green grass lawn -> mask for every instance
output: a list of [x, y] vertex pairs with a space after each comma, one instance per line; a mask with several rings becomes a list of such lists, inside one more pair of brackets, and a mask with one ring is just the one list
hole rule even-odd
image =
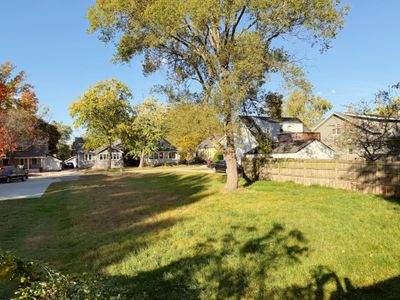
[[234, 193], [226, 193], [223, 189], [224, 175], [177, 173], [160, 173], [161, 174], [124, 174], [114, 173], [85, 176], [79, 181], [53, 184], [42, 199], [0, 202], [0, 247], [23, 257], [43, 261], [66, 273], [92, 272], [105, 274], [112, 283], [126, 290], [128, 298], [141, 299], [350, 299], [400, 299], [400, 203], [369, 195], [320, 187], [305, 187], [289, 183], [257, 182]]

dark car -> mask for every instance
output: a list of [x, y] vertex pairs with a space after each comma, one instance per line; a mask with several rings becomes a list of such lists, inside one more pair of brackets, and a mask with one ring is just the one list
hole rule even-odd
[[9, 183], [14, 180], [18, 180], [24, 181], [28, 179], [28, 170], [21, 168], [23, 167], [18, 167], [9, 166], [1, 168], [0, 169], [0, 180]]
[[74, 164], [72, 162], [68, 162], [63, 164], [63, 169], [74, 169]]
[[[227, 168], [226, 161], [224, 160], [220, 160], [212, 162], [211, 161], [210, 167], [214, 173], [226, 173]], [[238, 165], [237, 168], [239, 176], [242, 176], [242, 167]]]
[[225, 160], [220, 160], [212, 162], [210, 166], [213, 172], [216, 173], [218, 172], [225, 173], [227, 168]]

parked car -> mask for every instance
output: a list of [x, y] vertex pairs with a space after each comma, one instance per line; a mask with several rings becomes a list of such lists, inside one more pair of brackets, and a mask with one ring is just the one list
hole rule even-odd
[[24, 181], [28, 179], [28, 170], [27, 170], [22, 167], [7, 166], [7, 167], [0, 168], [0, 180], [9, 183], [14, 180], [18, 180]]
[[74, 164], [72, 162], [68, 162], [63, 164], [63, 169], [74, 169]]
[[[227, 166], [225, 160], [219, 160], [217, 161], [211, 162], [210, 167], [214, 173], [226, 173]], [[242, 168], [239, 164], [237, 167], [237, 168], [239, 176], [242, 176]]]
[[213, 172], [216, 173], [218, 172], [225, 173], [227, 168], [225, 160], [220, 160], [212, 162], [210, 166]]

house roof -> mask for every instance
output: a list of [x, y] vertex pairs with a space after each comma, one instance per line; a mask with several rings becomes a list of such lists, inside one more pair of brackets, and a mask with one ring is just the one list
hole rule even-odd
[[[121, 140], [117, 140], [113, 142], [111, 146], [111, 149], [116, 151], [119, 152], [123, 152], [123, 148], [122, 145]], [[100, 154], [99, 153], [103, 152], [109, 148], [109, 146], [102, 146], [92, 151], [96, 154]]]
[[48, 152], [49, 153], [47, 145], [34, 145], [24, 150], [16, 151], [14, 151], [8, 155], [9, 157], [16, 158], [44, 157], [48, 156]]
[[[272, 148], [272, 153], [275, 154], [283, 154], [296, 153], [305, 148], [314, 142], [315, 142], [319, 143], [332, 150], [331, 148], [320, 141], [316, 140], [317, 139], [314, 139], [310, 140], [301, 140], [284, 142], [274, 143]], [[247, 152], [246, 154], [265, 154], [265, 153], [260, 147], [256, 147]]]
[[[212, 140], [212, 137], [209, 137], [203, 141], [198, 145], [198, 149], [212, 148], [215, 147]], [[218, 136], [218, 137], [214, 138], [218, 141], [219, 141], [223, 138]]]
[[177, 151], [177, 148], [174, 146], [168, 141], [164, 138], [161, 138], [161, 139], [158, 144], [158, 151]]
[[313, 131], [317, 131], [324, 123], [332, 117], [335, 116], [345, 121], [352, 122], [352, 119], [358, 119], [369, 120], [377, 122], [400, 122], [400, 117], [394, 118], [393, 117], [389, 118], [383, 117], [378, 115], [368, 114], [361, 114], [345, 112], [332, 112], [328, 117], [324, 119], [313, 128]]
[[75, 153], [84, 152], [84, 148], [85, 140], [81, 137], [76, 137], [72, 145], [72, 149]]
[[296, 153], [310, 145], [312, 143], [316, 141], [317, 140], [305, 140], [307, 141], [301, 140], [296, 140], [298, 141], [293, 141], [274, 144], [273, 149], [273, 153], [275, 154], [292, 153]]

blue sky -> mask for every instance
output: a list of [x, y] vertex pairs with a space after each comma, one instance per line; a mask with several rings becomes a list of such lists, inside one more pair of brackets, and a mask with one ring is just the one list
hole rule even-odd
[[[147, 77], [143, 77], [139, 57], [127, 65], [115, 65], [110, 62], [114, 50], [112, 45], [107, 46], [97, 39], [96, 34], [86, 34], [88, 23], [85, 18], [87, 7], [93, 4], [94, 0], [55, 1], [51, 0], [1, 0], [0, 21], [0, 62], [11, 60], [19, 69], [27, 72], [29, 82], [33, 83], [41, 104], [50, 108], [49, 119], [72, 123], [67, 109], [71, 102], [97, 81], [114, 77], [123, 81], [131, 87], [136, 102], [140, 102], [149, 95], [151, 87], [164, 81], [163, 73]], [[346, 20], [346, 25], [332, 45], [332, 49], [321, 55], [318, 50], [307, 47], [296, 48], [310, 80], [314, 86], [314, 91], [332, 102], [335, 110], [344, 110], [347, 103], [370, 98], [379, 90], [400, 81], [398, 55], [400, 47], [400, 37], [397, 24], [400, 1], [396, 0], [373, 1], [357, 0], [342, 1], [352, 6], [352, 10]], [[282, 89], [277, 90], [281, 92], [286, 92]]]

